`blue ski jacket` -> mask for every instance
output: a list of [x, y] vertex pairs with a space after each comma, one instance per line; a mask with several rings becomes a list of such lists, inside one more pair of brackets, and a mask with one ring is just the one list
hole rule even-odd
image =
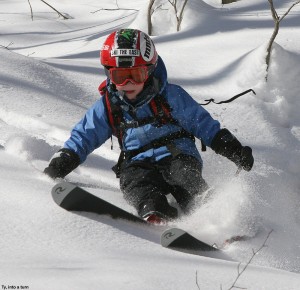
[[[210, 114], [200, 105], [180, 86], [168, 83], [167, 78], [167, 72], [164, 64], [161, 58], [159, 57], [157, 66], [154, 72], [154, 77], [159, 80], [160, 85], [159, 94], [165, 97], [172, 110], [172, 117], [177, 120], [177, 124], [166, 124], [162, 126], [157, 126], [150, 124], [135, 128], [128, 128], [123, 137], [123, 146], [122, 150], [126, 151], [139, 149], [157, 139], [183, 129], [192, 134], [197, 138], [201, 139], [206, 146], [210, 147], [211, 142], [216, 134], [220, 129], [220, 123], [212, 118]], [[113, 132], [108, 120], [106, 104], [103, 95], [101, 98], [88, 110], [84, 116], [75, 126], [72, 131], [69, 139], [65, 142], [64, 147], [72, 150], [79, 155], [82, 164], [89, 154], [94, 150], [103, 144], [112, 136]], [[137, 118], [144, 118], [152, 115], [149, 105], [151, 98], [143, 102], [139, 105], [133, 105], [121, 96], [118, 92], [114, 92], [115, 96], [119, 99], [125, 120], [131, 121], [132, 117], [127, 112], [130, 107], [135, 111]], [[171, 154], [166, 145], [158, 148], [153, 148], [138, 154], [128, 162], [146, 159], [155, 162]], [[180, 152], [196, 157], [202, 164], [202, 160], [199, 152], [193, 140], [189, 138], [180, 138], [172, 141], [173, 143]], [[107, 79], [106, 84], [108, 91], [109, 89], [110, 79]]]

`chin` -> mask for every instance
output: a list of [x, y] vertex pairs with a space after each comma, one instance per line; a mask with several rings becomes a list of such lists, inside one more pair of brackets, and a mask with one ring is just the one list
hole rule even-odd
[[137, 95], [126, 95], [129, 100], [135, 100], [137, 97]]
[[135, 91], [132, 90], [131, 92], [125, 91], [123, 92], [126, 94], [127, 98], [136, 98], [138, 94], [138, 93], [139, 92]]

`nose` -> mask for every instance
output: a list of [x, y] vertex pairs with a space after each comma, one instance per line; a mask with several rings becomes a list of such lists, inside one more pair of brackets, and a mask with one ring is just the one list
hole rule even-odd
[[121, 85], [123, 86], [129, 84], [127, 83], [136, 84], [130, 79], [129, 79], [125, 80], [125, 82]]

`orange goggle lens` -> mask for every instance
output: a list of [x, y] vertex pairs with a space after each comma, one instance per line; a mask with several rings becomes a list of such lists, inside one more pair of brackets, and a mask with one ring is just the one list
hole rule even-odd
[[136, 84], [140, 84], [145, 82], [148, 78], [148, 69], [145, 65], [140, 67], [124, 68], [113, 68], [109, 69], [109, 75], [112, 82], [116, 85], [125, 85], [126, 81], [131, 81]]

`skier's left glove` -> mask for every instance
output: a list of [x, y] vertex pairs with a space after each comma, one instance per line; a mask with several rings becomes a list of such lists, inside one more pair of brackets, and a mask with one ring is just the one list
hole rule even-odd
[[50, 177], [54, 179], [57, 178], [63, 178], [68, 174], [74, 170], [80, 163], [80, 159], [78, 155], [73, 151], [69, 149], [65, 148], [61, 148], [56, 154], [55, 153], [51, 160], [48, 167], [44, 169], [44, 173]]
[[221, 129], [216, 135], [212, 141], [211, 147], [216, 153], [226, 157], [233, 162], [240, 168], [245, 169], [243, 170], [249, 171], [253, 168], [254, 160], [252, 153], [252, 149], [247, 146], [242, 146], [241, 144], [233, 134], [231, 134], [229, 130], [225, 129]]

